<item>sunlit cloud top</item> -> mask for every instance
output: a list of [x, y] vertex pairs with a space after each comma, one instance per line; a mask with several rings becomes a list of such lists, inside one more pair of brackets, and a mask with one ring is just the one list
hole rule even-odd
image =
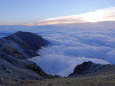
[[115, 21], [115, 7], [109, 7], [111, 8], [107, 8], [98, 10], [91, 12], [89, 12], [81, 14], [74, 15], [61, 17], [53, 18], [48, 18], [50, 19], [41, 20], [36, 22], [25, 24], [28, 25], [47, 25], [56, 24], [60, 24], [75, 23], [80, 23], [89, 22], [93, 23], [105, 21]]

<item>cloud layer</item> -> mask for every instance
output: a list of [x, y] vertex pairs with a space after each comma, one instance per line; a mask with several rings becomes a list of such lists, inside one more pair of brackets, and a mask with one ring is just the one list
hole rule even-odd
[[0, 34], [1, 36], [5, 36], [12, 33], [20, 30], [24, 31], [28, 31], [33, 32], [42, 36], [46, 39], [50, 41], [52, 44], [53, 45], [46, 47], [48, 48], [43, 48], [39, 51], [40, 57], [34, 57], [31, 59], [30, 60], [36, 63], [44, 69], [47, 73], [52, 74], [58, 74], [64, 76], [66, 76], [72, 72], [75, 66], [85, 61], [92, 61], [96, 63], [106, 64], [110, 63], [115, 64], [115, 31], [114, 22], [104, 22], [104, 24], [102, 23], [97, 23], [102, 26], [98, 27], [96, 22], [93, 25], [89, 23], [85, 25], [86, 24], [75, 24], [71, 26], [73, 27], [57, 26], [30, 26], [32, 27], [26, 26], [0, 26]]
[[105, 64], [111, 63], [115, 64], [115, 29], [110, 29], [112, 28], [106, 29], [96, 28], [90, 29], [87, 28], [83, 29], [79, 28], [81, 29], [75, 28], [51, 28], [47, 28], [47, 31], [45, 31], [41, 32], [41, 35], [52, 43], [52, 45], [46, 48], [43, 48], [39, 51], [40, 57], [35, 57], [30, 60], [34, 62], [35, 62], [43, 68], [47, 73], [52, 74], [58, 74], [64, 76], [66, 76], [71, 73], [76, 65], [81, 63], [85, 61], [91, 61], [96, 63]]
[[91, 12], [89, 12], [81, 14], [74, 15], [61, 17], [51, 18], [43, 20], [36, 22], [25, 24], [28, 25], [47, 25], [58, 24], [62, 24], [75, 23], [79, 23], [90, 22], [94, 22], [95, 24], [95, 22], [110, 21], [115, 21], [115, 7], [109, 7], [111, 8], [107, 8], [98, 10]]

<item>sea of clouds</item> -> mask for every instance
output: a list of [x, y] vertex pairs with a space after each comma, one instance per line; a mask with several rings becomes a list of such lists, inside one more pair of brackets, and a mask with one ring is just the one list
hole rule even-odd
[[[80, 64], [85, 61], [91, 61], [96, 63], [105, 64], [115, 64], [115, 29], [113, 28], [86, 28], [68, 27], [57, 27], [53, 26], [53, 27], [48, 26], [40, 27], [25, 27], [24, 25], [23, 29], [18, 29], [20, 30], [33, 32], [38, 34], [52, 43], [52, 44], [45, 48], [44, 47], [40, 50], [37, 52], [41, 55], [39, 56], [31, 58], [33, 59], [28, 59], [36, 63], [44, 69], [46, 73], [53, 74], [55, 75], [56, 74], [64, 76], [66, 76], [71, 73], [72, 73], [76, 65]], [[10, 33], [16, 32], [15, 28], [13, 31], [11, 28]], [[19, 27], [14, 26], [17, 28], [21, 27], [23, 26], [17, 26]], [[6, 32], [5, 30], [2, 32]], [[28, 28], [30, 29], [27, 29]]]
[[35, 57], [30, 60], [35, 62], [43, 68], [47, 73], [54, 74], [58, 74], [64, 76], [66, 76], [71, 73], [76, 65], [81, 63], [85, 61], [91, 61], [97, 63], [106, 64], [111, 63], [115, 63], [115, 30], [113, 29], [85, 29], [69, 28], [65, 28], [55, 29], [55, 27], [53, 30], [51, 29], [45, 33], [42, 33], [41, 35], [52, 43], [52, 45], [47, 47], [48, 48], [42, 48], [38, 53], [42, 56], [38, 57]]

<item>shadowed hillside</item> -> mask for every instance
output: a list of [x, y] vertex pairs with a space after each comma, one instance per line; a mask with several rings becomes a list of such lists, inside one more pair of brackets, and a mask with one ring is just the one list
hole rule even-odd
[[34, 63], [26, 59], [39, 55], [35, 52], [40, 49], [42, 48], [40, 47], [46, 47], [49, 43], [48, 41], [44, 39], [40, 36], [33, 33], [28, 32], [24, 32], [18, 31], [20, 32], [17, 32], [11, 35], [6, 37], [0, 38], [0, 79], [3, 81], [12, 80], [10, 81], [15, 80], [20, 80], [37, 79], [46, 78], [50, 76], [48, 75], [43, 71], [41, 67], [38, 66]]
[[[71, 78], [70, 76], [66, 78], [60, 78], [50, 79], [34, 80], [24, 80], [10, 83], [10, 85], [28, 86], [115, 86], [115, 65], [109, 65], [111, 64], [106, 65], [96, 64], [89, 61], [90, 62], [85, 62], [81, 64], [76, 66], [74, 70], [74, 73], [71, 74]], [[6, 84], [7, 85], [9, 82], [6, 83]]]

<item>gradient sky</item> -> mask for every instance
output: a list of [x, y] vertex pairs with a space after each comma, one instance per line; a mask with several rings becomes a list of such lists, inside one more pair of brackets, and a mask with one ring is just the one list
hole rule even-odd
[[41, 20], [49, 18], [66, 16], [74, 15], [93, 11], [100, 9], [112, 7], [115, 7], [115, 0], [0, 0], [0, 25], [19, 25], [24, 24]]

